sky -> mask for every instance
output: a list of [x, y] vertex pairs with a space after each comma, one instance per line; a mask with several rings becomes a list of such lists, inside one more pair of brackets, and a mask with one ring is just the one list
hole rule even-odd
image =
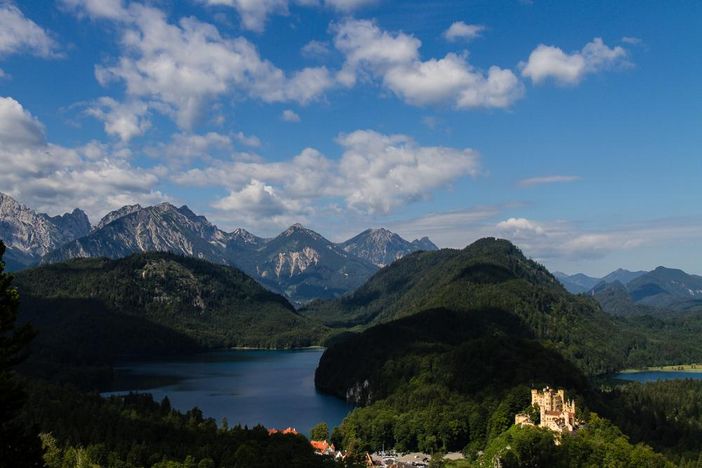
[[370, 227], [386, 227], [409, 239], [428, 236], [439, 246], [460, 248], [485, 235], [508, 238], [552, 270], [603, 275], [617, 268], [652, 269], [660, 264], [702, 274], [702, 154], [702, 27], [702, 1], [680, 1], [378, 0], [0, 0], [0, 189], [29, 207], [54, 215], [82, 207], [95, 225], [107, 212], [127, 204], [184, 203], [226, 231], [239, 227], [270, 237], [297, 221], [338, 242]]

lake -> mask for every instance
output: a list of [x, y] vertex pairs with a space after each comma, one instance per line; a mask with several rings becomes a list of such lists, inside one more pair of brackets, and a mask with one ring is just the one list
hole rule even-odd
[[314, 373], [322, 353], [322, 348], [290, 351], [238, 350], [213, 352], [178, 358], [124, 363], [116, 367], [116, 382], [112, 391], [102, 395], [121, 394], [131, 391], [152, 393], [155, 400], [159, 401], [167, 395], [173, 408], [186, 411], [196, 406], [200, 408], [206, 417], [213, 417], [219, 424], [224, 416], [230, 426], [238, 424], [252, 426], [262, 423], [265, 427], [282, 429], [291, 426], [307, 436], [312, 427], [323, 420], [331, 428], [337, 426], [352, 408], [340, 399], [317, 392], [314, 386]]
[[614, 378], [625, 380], [641, 382], [649, 382], [661, 380], [690, 379], [702, 380], [702, 372], [667, 371], [640, 371], [636, 372], [627, 372], [616, 374]]

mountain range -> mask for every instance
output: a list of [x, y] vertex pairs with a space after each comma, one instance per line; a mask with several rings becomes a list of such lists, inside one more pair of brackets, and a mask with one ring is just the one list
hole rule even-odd
[[177, 207], [167, 202], [152, 206], [128, 205], [107, 214], [93, 228], [84, 212], [77, 209], [61, 216], [52, 217], [23, 206], [7, 195], [0, 194], [0, 237], [8, 247], [6, 261], [9, 270], [18, 270], [32, 265], [62, 262], [73, 258], [94, 257], [121, 258], [139, 252], [164, 251], [237, 267], [271, 290], [282, 294], [298, 305], [316, 299], [334, 298], [360, 286], [379, 269], [408, 254], [420, 250], [439, 250], [427, 237], [410, 242], [385, 229], [369, 229], [342, 243], [334, 243], [297, 223], [274, 238], [259, 237], [241, 228], [226, 233], [185, 206]]
[[591, 290], [600, 283], [610, 284], [618, 281], [624, 285], [635, 279], [647, 273], [646, 271], [631, 271], [620, 268], [601, 278], [593, 277], [580, 273], [570, 275], [560, 272], [554, 272], [554, 275], [568, 291], [574, 294], [584, 293]]
[[655, 314], [702, 310], [702, 276], [689, 274], [681, 270], [660, 266], [649, 272], [641, 271], [633, 272], [620, 269], [600, 279], [589, 277], [583, 274], [567, 275], [560, 273], [554, 274], [564, 286], [572, 293], [586, 293], [594, 297], [607, 312], [617, 315], [632, 315]]

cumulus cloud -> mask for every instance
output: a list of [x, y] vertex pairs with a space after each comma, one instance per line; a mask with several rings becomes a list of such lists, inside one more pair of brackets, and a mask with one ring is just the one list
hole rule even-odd
[[[304, 68], [289, 75], [262, 57], [254, 45], [243, 37], [229, 38], [222, 36], [216, 27], [191, 17], [182, 18], [176, 23], [169, 23], [165, 13], [156, 8], [134, 3], [125, 6], [120, 2], [110, 2], [114, 9], [97, 8], [104, 3], [95, 0], [69, 0], [76, 11], [97, 19], [115, 19], [121, 35], [120, 46], [123, 54], [115, 61], [96, 67], [96, 78], [104, 87], [114, 82], [125, 84], [129, 99], [148, 102], [149, 108], [173, 117], [181, 129], [192, 129], [207, 104], [223, 96], [260, 99], [265, 102], [294, 102], [305, 104], [318, 98], [335, 83], [325, 67]], [[119, 136], [132, 136], [137, 126]]]
[[512, 240], [525, 250], [528, 254], [539, 259], [592, 259], [601, 258], [616, 251], [638, 247], [649, 241], [647, 233], [641, 231], [637, 232], [633, 230], [593, 231], [583, 231], [572, 224], [564, 221], [542, 223], [524, 218], [510, 218], [497, 224], [495, 228], [498, 234]]
[[287, 122], [296, 123], [301, 121], [300, 117], [297, 113], [292, 110], [288, 109], [287, 109], [282, 112], [281, 117], [283, 121]]
[[552, 176], [545, 176], [535, 177], [523, 179], [518, 182], [518, 185], [522, 187], [530, 187], [547, 184], [558, 183], [564, 183], [577, 181], [581, 179], [579, 176], [565, 175], [554, 175]]
[[420, 40], [403, 32], [393, 33], [381, 30], [374, 22], [366, 20], [347, 20], [333, 27], [335, 47], [345, 55], [345, 62], [336, 79], [348, 87], [355, 85], [358, 77], [379, 80], [381, 84], [409, 103], [415, 105], [447, 103], [457, 108], [506, 108], [523, 95], [523, 85], [511, 70], [491, 66], [486, 73], [470, 65], [466, 54], [460, 55], [451, 52], [444, 57], [422, 61], [419, 56]]
[[27, 111], [23, 107], [19, 102], [10, 97], [0, 97], [0, 140], [3, 144], [13, 148], [18, 147], [38, 147], [45, 143], [44, 127], [40, 122]]
[[128, 154], [113, 151], [110, 147], [93, 142], [77, 148], [69, 148], [46, 142], [42, 125], [22, 105], [12, 98], [0, 98], [0, 165], [3, 169], [0, 173], [0, 186], [2, 190], [14, 196], [30, 206], [51, 213], [63, 213], [79, 206], [95, 219], [108, 210], [122, 206], [124, 201], [151, 203], [167, 198], [155, 189], [159, 179], [153, 171], [132, 167], [128, 160]]
[[264, 30], [267, 17], [272, 14], [287, 14], [288, 0], [201, 0], [206, 4], [212, 6], [228, 6], [234, 8], [240, 16], [242, 27], [249, 30], [260, 32]]
[[444, 38], [450, 42], [454, 42], [458, 40], [471, 40], [480, 36], [485, 29], [484, 25], [467, 24], [462, 21], [458, 21], [451, 24], [451, 25], [443, 34]]
[[[267, 209], [286, 209], [288, 214], [299, 213], [302, 206], [315, 208], [340, 202], [351, 212], [369, 215], [385, 214], [414, 201], [430, 198], [433, 191], [443, 189], [463, 176], [476, 176], [479, 171], [479, 157], [473, 150], [444, 147], [420, 146], [411, 138], [405, 135], [387, 135], [369, 130], [361, 130], [341, 135], [336, 140], [343, 150], [339, 160], [328, 158], [315, 149], [307, 148], [290, 161], [280, 162], [215, 160], [208, 167], [190, 169], [172, 176], [173, 181], [182, 185], [220, 186], [228, 189], [229, 195], [213, 204], [219, 210], [226, 206], [241, 211], [244, 201], [256, 196], [257, 203], [266, 203]], [[282, 204], [275, 200], [286, 200]]]
[[58, 45], [48, 32], [24, 15], [20, 9], [9, 3], [5, 2], [0, 4], [0, 56], [4, 56], [17, 53], [28, 53], [46, 58], [55, 56], [57, 55]]
[[[313, 7], [322, 5], [346, 13], [348, 13], [365, 6], [375, 3], [378, 0], [265, 0], [198, 0], [208, 6], [225, 6], [233, 8], [237, 13], [241, 20], [241, 26], [245, 29], [256, 32], [262, 32], [265, 28], [268, 17], [274, 15], [287, 15], [289, 11], [289, 5], [292, 3], [300, 6]], [[84, 0], [67, 0], [70, 1], [86, 1]]]
[[233, 213], [238, 218], [248, 224], [254, 223], [258, 220], [264, 219], [268, 223], [275, 225], [283, 226], [303, 219], [312, 211], [298, 200], [290, 199], [284, 196], [280, 196], [273, 187], [253, 178], [249, 183], [237, 191], [230, 191], [227, 196], [216, 201], [212, 206], [216, 209]]
[[312, 40], [303, 46], [301, 50], [302, 55], [307, 58], [318, 58], [327, 56], [330, 52], [328, 43], [316, 40]]
[[87, 114], [104, 122], [104, 129], [107, 134], [117, 136], [123, 141], [127, 142], [133, 138], [144, 134], [151, 124], [147, 116], [148, 112], [148, 107], [146, 103], [136, 100], [121, 103], [109, 97], [101, 97], [86, 109]]
[[86, 16], [94, 20], [98, 19], [127, 20], [129, 15], [122, 0], [60, 0], [60, 4], [66, 9], [75, 13], [80, 16]]
[[618, 46], [611, 48], [606, 45], [601, 38], [596, 38], [584, 46], [581, 50], [568, 54], [558, 47], [541, 44], [532, 51], [527, 62], [521, 64], [522, 75], [531, 79], [533, 83], [538, 84], [551, 79], [560, 84], [571, 85], [578, 84], [586, 75], [617, 67], [628, 65], [626, 49]]

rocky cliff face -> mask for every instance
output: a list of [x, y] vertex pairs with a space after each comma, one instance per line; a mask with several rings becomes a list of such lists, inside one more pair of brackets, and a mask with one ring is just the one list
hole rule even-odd
[[388, 265], [408, 254], [420, 250], [434, 251], [439, 249], [427, 237], [409, 242], [398, 235], [384, 228], [378, 229], [369, 229], [346, 241], [338, 245], [346, 252], [368, 261], [379, 267], [383, 267]]
[[78, 257], [99, 257], [120, 258], [134, 253], [154, 251], [170, 252], [204, 259], [217, 263], [229, 263], [224, 251], [228, 238], [228, 234], [218, 229], [203, 217], [195, 215], [186, 205], [178, 208], [168, 203], [164, 203], [147, 208], [125, 207], [121, 213], [127, 213], [119, 217], [117, 212], [110, 213], [104, 220], [103, 226], [84, 237], [68, 243], [46, 255], [42, 260], [43, 263], [52, 263]]
[[88, 217], [83, 211], [76, 209], [71, 213], [52, 217], [42, 213], [38, 213], [31, 209], [22, 205], [8, 195], [0, 193], [0, 237], [5, 243], [8, 248], [8, 259], [15, 269], [36, 263], [41, 256], [66, 243], [89, 233], [91, 228]]
[[141, 205], [136, 204], [134, 205], [128, 205], [121, 208], [117, 210], [112, 211], [103, 217], [97, 225], [96, 224], [95, 230], [101, 229], [112, 222], [118, 219], [138, 211], [142, 209]]
[[219, 229], [205, 218], [194, 213], [186, 206], [177, 207], [168, 203], [147, 207], [128, 205], [109, 213], [92, 229], [85, 213], [77, 209], [70, 213], [53, 217], [35, 212], [4, 195], [0, 195], [0, 238], [4, 239], [9, 248], [5, 259], [9, 266], [18, 269], [37, 263], [53, 263], [79, 257], [97, 257], [120, 258], [136, 253], [158, 251], [196, 257], [216, 263], [236, 266], [272, 290], [286, 295], [291, 301], [300, 304], [316, 299], [337, 297], [360, 286], [381, 267], [415, 250], [435, 250], [436, 246], [426, 238], [409, 242], [385, 229], [368, 230], [341, 244], [336, 244], [299, 224], [295, 224], [273, 239], [265, 239], [240, 228], [228, 233]]
[[267, 242], [256, 251], [256, 273], [264, 283], [273, 285], [300, 304], [315, 299], [336, 297], [359, 286], [378, 269], [373, 264], [346, 252], [319, 234], [296, 223], [275, 238]]

